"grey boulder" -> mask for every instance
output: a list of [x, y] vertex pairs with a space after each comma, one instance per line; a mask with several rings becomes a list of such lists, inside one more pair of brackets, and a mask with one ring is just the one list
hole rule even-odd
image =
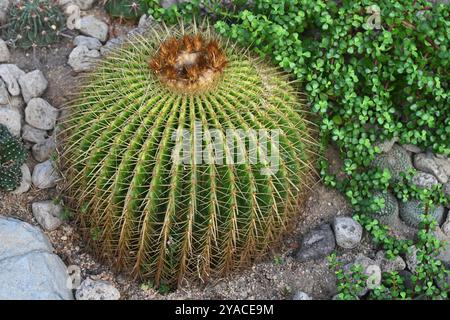
[[336, 245], [334, 235], [332, 230], [329, 224], [324, 224], [319, 227], [309, 232], [304, 238], [302, 242], [299, 250], [296, 255], [296, 259], [301, 262], [318, 259], [325, 257], [332, 253]]
[[53, 253], [53, 248], [45, 235], [38, 229], [24, 222], [15, 219], [2, 217], [0, 216], [0, 289], [0, 300], [70, 300], [74, 298], [71, 291], [67, 285], [67, 279], [68, 275], [66, 267], [59, 257]]

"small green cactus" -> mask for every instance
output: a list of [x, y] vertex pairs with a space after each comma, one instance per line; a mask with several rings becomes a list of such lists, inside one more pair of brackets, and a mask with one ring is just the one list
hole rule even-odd
[[59, 40], [59, 33], [65, 24], [65, 18], [63, 13], [57, 3], [57, 0], [15, 0], [8, 13], [8, 25], [3, 34], [4, 38], [10, 41], [16, 47], [27, 49], [31, 47], [46, 46], [55, 43]]
[[110, 16], [112, 17], [129, 20], [135, 20], [140, 18], [144, 14], [146, 14], [149, 8], [147, 2], [144, 0], [106, 0], [104, 6], [105, 4], [105, 9]]
[[399, 209], [398, 202], [395, 196], [388, 192], [375, 192], [374, 197], [380, 198], [384, 200], [384, 207], [381, 209], [373, 213], [373, 217], [388, 225], [396, 221], [399, 215]]
[[[420, 223], [423, 219], [420, 217], [426, 213], [423, 203], [419, 200], [413, 199], [406, 202], [401, 202], [399, 206], [399, 210], [401, 219], [408, 225], [414, 228], [418, 228]], [[429, 208], [427, 213], [432, 216], [436, 220], [439, 225], [442, 224], [444, 217], [444, 206], [437, 206], [439, 207]]]
[[22, 178], [21, 167], [25, 162], [27, 155], [25, 148], [19, 139], [12, 136], [11, 134], [5, 126], [0, 124], [0, 189], [7, 191], [13, 191], [19, 186]]
[[413, 169], [411, 158], [408, 152], [398, 145], [396, 143], [388, 153], [382, 153], [377, 155], [371, 165], [380, 169], [387, 169], [391, 172], [393, 182], [398, 182], [400, 179], [400, 173], [402, 172], [407, 173], [411, 169]]
[[[92, 248], [102, 258], [139, 277], [154, 279], [155, 283], [179, 284], [185, 277], [205, 278], [214, 275], [223, 275], [251, 263], [262, 256], [279, 241], [299, 213], [298, 208], [313, 179], [315, 152], [314, 126], [307, 120], [304, 101], [287, 75], [217, 36], [211, 30], [200, 28], [171, 28], [154, 26], [148, 35], [137, 35], [128, 43], [110, 53], [97, 67], [72, 105], [71, 117], [65, 122], [66, 149], [61, 158], [64, 171], [70, 184], [68, 201], [80, 215], [81, 225]], [[279, 144], [267, 136], [269, 143], [255, 142], [246, 133], [263, 133], [268, 130], [279, 132]], [[268, 157], [273, 151], [279, 163], [274, 171]], [[238, 149], [219, 142], [230, 138], [239, 144]], [[233, 161], [238, 153], [242, 160]], [[227, 156], [222, 160], [217, 152]]]

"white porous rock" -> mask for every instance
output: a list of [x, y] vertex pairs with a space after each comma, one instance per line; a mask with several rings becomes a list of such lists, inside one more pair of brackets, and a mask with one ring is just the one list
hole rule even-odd
[[21, 76], [18, 81], [20, 85], [22, 91], [22, 95], [24, 99], [24, 101], [28, 103], [32, 98], [36, 98], [41, 96], [44, 92], [48, 86], [48, 82], [43, 73], [39, 70], [35, 70]]
[[50, 130], [54, 129], [58, 115], [58, 110], [52, 106], [45, 100], [41, 98], [32, 98], [29, 102], [25, 110], [25, 118], [26, 122], [36, 128], [44, 130]]
[[89, 279], [84, 280], [81, 285], [79, 289], [77, 290], [75, 295], [77, 300], [120, 300], [120, 292], [116, 289], [112, 283], [106, 281], [100, 280], [96, 281]]
[[2, 78], [6, 85], [10, 94], [13, 96], [18, 96], [20, 93], [20, 87], [18, 81], [18, 80], [21, 76], [25, 75], [25, 72], [13, 64], [1, 64], [0, 67], [0, 77]]
[[22, 129], [22, 136], [23, 140], [28, 142], [35, 143], [40, 143], [44, 141], [45, 141], [48, 136], [47, 131], [35, 128], [27, 124], [25, 124]]
[[20, 185], [13, 191], [12, 190], [12, 194], [19, 195], [23, 194], [27, 192], [28, 192], [31, 187], [31, 172], [29, 168], [26, 164], [22, 164], [21, 169], [22, 177]]
[[32, 178], [32, 182], [34, 186], [40, 189], [46, 189], [55, 187], [57, 183], [61, 178], [61, 177], [54, 164], [52, 160], [48, 160], [44, 162], [36, 165], [33, 171]]
[[62, 222], [60, 217], [63, 210], [62, 205], [56, 204], [51, 201], [43, 201], [41, 202], [36, 202], [32, 204], [32, 209], [33, 215], [38, 223], [47, 231], [51, 231], [56, 230], [60, 226]]
[[100, 52], [97, 50], [91, 50], [83, 44], [74, 48], [72, 52], [70, 53], [68, 63], [72, 68], [76, 72], [84, 72], [92, 70], [95, 65], [96, 60], [100, 57]]
[[343, 248], [350, 249], [354, 248], [360, 243], [362, 236], [363, 230], [361, 225], [353, 219], [349, 217], [336, 217], [333, 223], [333, 228], [336, 240], [336, 242], [339, 246]]
[[0, 106], [0, 124], [4, 125], [9, 130], [12, 135], [16, 137], [20, 137], [21, 131], [22, 117], [20, 111], [16, 109], [9, 106]]
[[97, 38], [84, 36], [81, 35], [76, 37], [75, 38], [73, 42], [75, 46], [85, 46], [90, 50], [99, 50], [102, 46], [102, 44]]
[[79, 25], [76, 26], [79, 31], [85, 35], [96, 38], [102, 42], [106, 41], [108, 37], [108, 26], [106, 23], [92, 15], [88, 15], [90, 16], [85, 16], [79, 19]]
[[8, 62], [10, 59], [10, 53], [6, 43], [3, 39], [0, 39], [0, 63]]

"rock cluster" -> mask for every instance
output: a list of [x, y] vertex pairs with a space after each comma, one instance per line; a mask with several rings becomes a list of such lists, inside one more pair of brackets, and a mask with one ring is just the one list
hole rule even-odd
[[31, 184], [35, 187], [41, 189], [51, 188], [55, 186], [60, 177], [53, 163], [50, 159], [56, 148], [54, 133], [59, 113], [57, 109], [41, 97], [48, 87], [48, 82], [43, 73], [39, 70], [34, 70], [27, 73], [15, 65], [14, 64], [0, 64], [0, 123], [6, 126], [12, 134], [23, 139], [31, 147], [33, 158], [41, 164], [36, 165], [32, 173], [29, 167], [25, 164], [22, 168], [22, 180], [21, 185], [12, 193], [19, 194], [27, 192], [30, 188]]
[[[450, 195], [450, 158], [427, 151], [422, 151], [418, 147], [411, 145], [400, 145], [396, 143], [399, 140], [392, 140], [378, 145], [383, 152], [377, 156], [374, 162], [374, 166], [379, 168], [388, 169], [392, 173], [394, 178], [397, 180], [401, 172], [406, 172], [410, 169], [415, 169], [416, 172], [412, 179], [412, 183], [417, 187], [430, 189], [441, 184], [445, 194]], [[410, 227], [417, 228], [420, 221], [420, 217], [427, 210], [437, 221], [441, 226], [448, 212], [442, 205], [435, 208], [426, 208], [414, 198], [405, 202], [398, 203], [398, 213], [393, 210], [390, 212], [384, 212], [381, 216], [386, 216], [391, 214], [397, 216]], [[394, 196], [389, 196], [389, 202], [393, 201], [397, 202]], [[397, 207], [390, 204], [390, 208]], [[383, 222], [389, 222], [388, 220]]]

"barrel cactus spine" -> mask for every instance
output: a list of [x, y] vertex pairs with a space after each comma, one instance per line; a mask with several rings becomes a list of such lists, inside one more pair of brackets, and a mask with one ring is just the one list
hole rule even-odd
[[[65, 121], [65, 147], [61, 164], [68, 180], [71, 202], [80, 215], [81, 226], [90, 237], [89, 243], [99, 255], [123, 270], [130, 270], [138, 277], [153, 278], [158, 283], [178, 284], [186, 277], [204, 277], [223, 274], [244, 266], [261, 257], [283, 236], [285, 230], [291, 226], [302, 198], [314, 178], [315, 143], [313, 126], [307, 119], [303, 101], [286, 75], [215, 35], [210, 29], [154, 26], [147, 36], [136, 36], [120, 48], [110, 53], [88, 78], [78, 97], [70, 104], [71, 116]], [[225, 161], [218, 161], [216, 141], [226, 141], [230, 134], [236, 148], [221, 143]], [[254, 134], [264, 134], [267, 143], [262, 143]], [[272, 161], [271, 155], [279, 153], [278, 162]], [[228, 161], [238, 158], [233, 150], [239, 153], [242, 161]]]

